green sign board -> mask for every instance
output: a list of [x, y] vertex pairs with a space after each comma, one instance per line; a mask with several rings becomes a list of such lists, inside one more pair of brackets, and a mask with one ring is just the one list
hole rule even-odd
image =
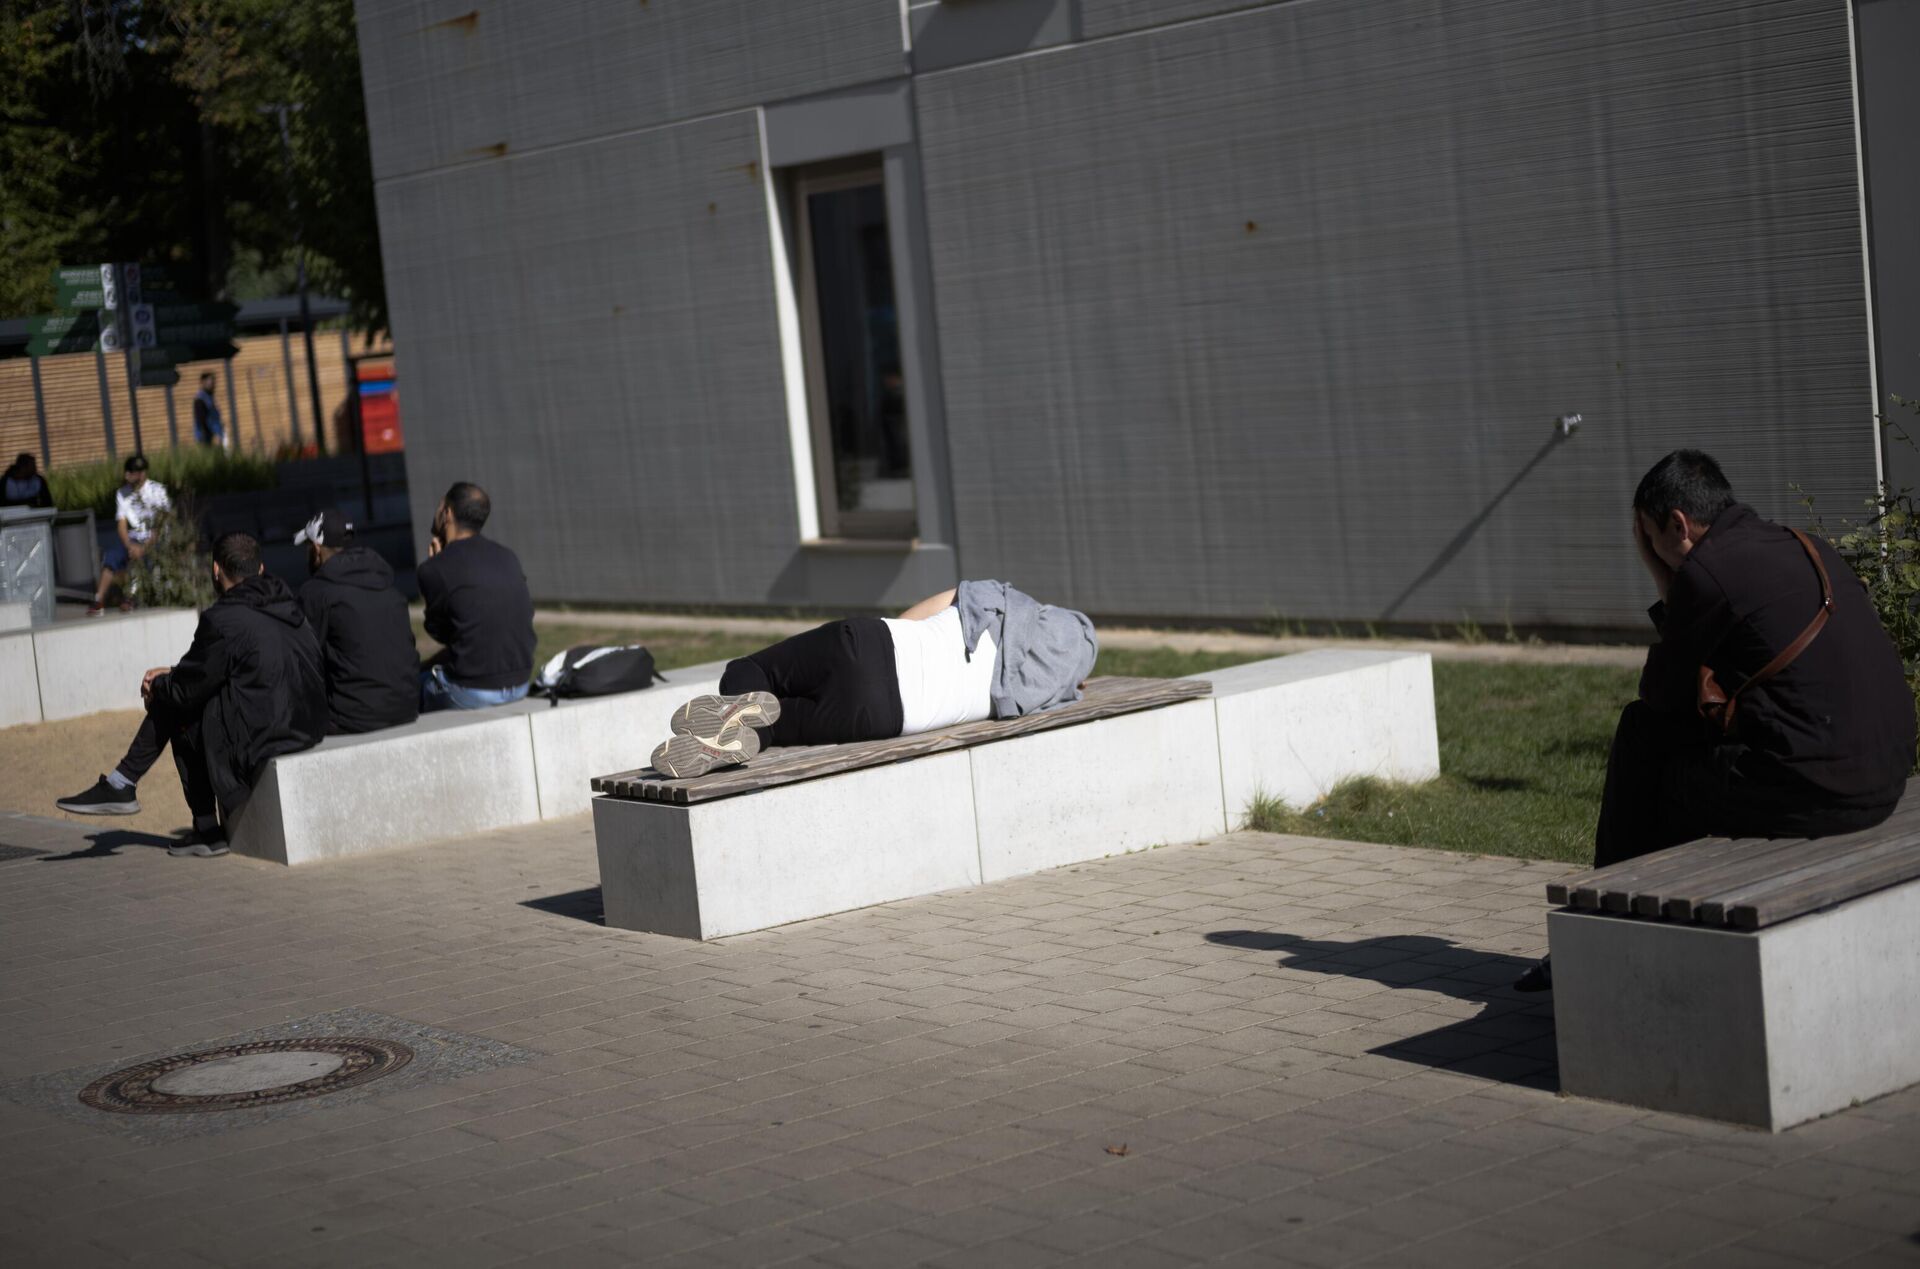
[[28, 319], [29, 340], [26, 351], [33, 356], [45, 356], [92, 350], [99, 336], [98, 318], [92, 313], [42, 315]]
[[57, 286], [56, 306], [62, 309], [96, 310], [105, 307], [105, 293], [97, 277], [91, 283], [71, 284], [62, 282]]
[[56, 266], [52, 272], [56, 286], [82, 286], [91, 285], [97, 289], [102, 283], [102, 264], [92, 265], [66, 265]]
[[195, 324], [168, 324], [163, 322], [157, 326], [157, 346], [208, 344], [225, 344], [233, 338], [232, 324], [225, 322], [211, 322]]
[[148, 366], [143, 364], [139, 372], [138, 379], [139, 385], [143, 387], [170, 387], [178, 384], [180, 380], [178, 371], [169, 366]]

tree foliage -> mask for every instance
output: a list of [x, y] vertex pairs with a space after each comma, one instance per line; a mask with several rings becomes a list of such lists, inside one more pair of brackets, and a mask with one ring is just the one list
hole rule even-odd
[[[0, 315], [43, 312], [52, 304], [51, 270], [56, 264], [121, 259], [166, 263], [191, 289], [216, 298], [247, 299], [250, 280], [282, 277], [303, 228], [314, 288], [347, 297], [362, 328], [384, 329], [386, 316], [352, 0], [0, 0]], [[289, 120], [292, 156], [290, 177], [272, 105], [298, 103]]]

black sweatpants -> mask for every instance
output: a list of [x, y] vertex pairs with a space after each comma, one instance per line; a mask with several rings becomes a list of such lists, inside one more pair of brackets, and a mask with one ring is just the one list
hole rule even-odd
[[217, 801], [212, 787], [198, 720], [182, 721], [166, 711], [150, 710], [137, 731], [134, 740], [117, 767], [120, 775], [137, 784], [155, 764], [164, 750], [170, 748], [190, 812], [198, 819], [217, 814]]
[[719, 683], [722, 695], [766, 690], [780, 700], [781, 716], [762, 738], [771, 746], [845, 743], [899, 736], [904, 721], [891, 635], [880, 618], [861, 617], [826, 624], [729, 663]]
[[1822, 791], [1783, 781], [1775, 772], [1755, 773], [1751, 750], [1736, 742], [1713, 743], [1713, 737], [1692, 719], [1674, 719], [1637, 700], [1623, 709], [1610, 752], [1596, 839], [1594, 867], [1603, 867], [1704, 836], [1745, 837], [1817, 837], [1867, 829], [1887, 819], [1898, 802], [1898, 788], [1884, 805], [1860, 806], [1837, 803]]

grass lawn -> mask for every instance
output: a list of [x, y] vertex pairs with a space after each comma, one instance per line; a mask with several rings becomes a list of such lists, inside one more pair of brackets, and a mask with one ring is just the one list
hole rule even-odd
[[1589, 862], [1609, 744], [1620, 710], [1635, 692], [1638, 671], [1622, 668], [1435, 662], [1434, 673], [1442, 776], [1424, 785], [1395, 785], [1367, 778], [1345, 782], [1319, 804], [1303, 810], [1269, 804], [1249, 808], [1248, 826], [1335, 838], [1584, 863]]

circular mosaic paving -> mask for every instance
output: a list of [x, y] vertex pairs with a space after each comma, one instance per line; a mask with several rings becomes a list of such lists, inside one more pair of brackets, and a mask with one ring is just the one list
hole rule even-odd
[[407, 1045], [384, 1039], [330, 1037], [260, 1041], [156, 1059], [103, 1076], [79, 1092], [80, 1102], [103, 1111], [144, 1114], [218, 1111], [266, 1106], [316, 1097], [372, 1081], [405, 1067], [415, 1056]]

